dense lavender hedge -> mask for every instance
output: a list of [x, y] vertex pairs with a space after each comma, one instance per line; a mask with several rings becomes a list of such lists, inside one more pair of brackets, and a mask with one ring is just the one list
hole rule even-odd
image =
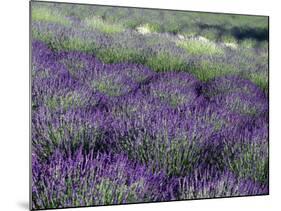
[[[266, 48], [245, 43], [240, 43], [233, 47], [217, 40], [213, 41], [198, 37], [183, 37], [173, 23], [164, 26], [167, 17], [156, 23], [130, 23], [123, 19], [121, 26], [106, 19], [89, 17], [85, 7], [79, 8], [86, 14], [67, 16], [72, 9], [67, 7], [58, 13], [60, 6], [56, 5], [51, 15], [48, 7], [38, 7], [33, 14], [32, 33], [32, 122], [32, 209], [56, 208], [161, 201], [269, 194], [268, 181], [268, 127], [268, 94]], [[107, 9], [95, 11], [95, 13], [107, 13]], [[142, 29], [150, 32], [139, 31], [140, 24]]]
[[176, 187], [176, 181], [169, 180], [162, 172], [154, 173], [146, 166], [128, 160], [127, 156], [120, 154], [98, 154], [94, 156], [92, 152], [84, 154], [81, 146], [74, 154], [70, 152], [65, 155], [58, 150], [54, 152], [49, 161], [44, 162], [40, 162], [36, 154], [32, 155], [33, 173], [33, 185], [32, 189], [33, 195], [33, 208], [56, 208], [80, 206], [102, 205], [111, 204], [129, 203], [155, 201], [172, 199], [174, 192], [173, 187]]

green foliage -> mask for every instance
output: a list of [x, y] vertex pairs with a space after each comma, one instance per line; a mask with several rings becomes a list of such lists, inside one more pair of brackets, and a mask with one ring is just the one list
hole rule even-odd
[[51, 43], [53, 39], [54, 36], [52, 32], [44, 33], [41, 32], [37, 30], [33, 29], [32, 30], [32, 38], [35, 40], [40, 40], [46, 43]]
[[63, 96], [53, 96], [46, 99], [46, 105], [49, 109], [53, 110], [62, 109], [65, 111], [66, 111], [71, 108], [79, 107], [86, 103], [86, 99], [80, 96], [79, 93], [75, 92], [69, 92], [67, 95]]
[[129, 88], [121, 82], [112, 78], [112, 76], [107, 76], [109, 77], [103, 77], [98, 80], [93, 80], [91, 84], [91, 87], [94, 89], [106, 94], [106, 95], [111, 96], [118, 96], [127, 88]]
[[181, 40], [177, 42], [177, 45], [180, 47], [184, 48], [189, 54], [194, 55], [221, 55], [224, 53], [223, 49], [222, 49], [215, 44], [215, 43], [203, 38], [205, 40]]
[[215, 42], [215, 41], [219, 41], [219, 32], [220, 34], [219, 30], [210, 28], [210, 29], [208, 28], [200, 31], [200, 36], [206, 37], [208, 39]]
[[[96, 50], [96, 46], [94, 42], [83, 40], [79, 38], [74, 37], [70, 37], [70, 38], [65, 40], [62, 42], [61, 43], [60, 49], [57, 50], [59, 50], [79, 51], [83, 52], [94, 53]], [[59, 47], [59, 44], [58, 45]]]
[[266, 92], [267, 92], [269, 88], [268, 83], [268, 74], [265, 72], [254, 72], [256, 73], [251, 73], [248, 78], [254, 83], [258, 85], [260, 88]]
[[247, 39], [243, 40], [240, 44], [240, 47], [247, 48], [251, 48], [256, 47], [254, 46], [258, 43], [253, 39]]
[[[229, 146], [225, 145], [225, 157], [229, 157], [227, 158], [231, 160], [228, 160], [227, 164], [230, 169], [242, 178], [250, 178], [255, 180], [256, 181], [264, 183], [267, 182], [268, 178], [268, 162], [267, 149], [264, 145], [264, 144], [253, 142], [252, 143], [242, 144], [235, 144], [235, 146], [227, 147]], [[239, 151], [240, 155], [234, 158], [230, 156], [229, 155], [234, 152], [238, 153]], [[261, 155], [263, 155], [263, 157], [261, 160]]]
[[73, 60], [64, 59], [60, 61], [62, 62], [61, 63], [65, 65], [72, 76], [76, 77], [78, 72], [85, 67], [85, 63], [84, 65], [83, 61], [77, 60], [71, 59]]
[[[45, 146], [35, 150], [40, 150], [41, 154], [41, 159], [45, 160], [46, 159], [53, 154], [54, 151], [58, 149], [65, 150], [65, 145], [67, 145], [70, 150], [77, 150], [78, 147], [83, 146], [84, 151], [90, 151], [88, 150], [96, 148], [96, 143], [104, 139], [102, 132], [97, 128], [92, 127], [88, 124], [84, 123], [78, 127], [77, 122], [75, 123], [67, 122], [61, 115], [61, 125], [58, 127], [53, 124], [49, 122], [48, 129], [43, 132], [42, 137], [44, 138], [39, 138], [32, 140], [34, 148], [36, 148], [40, 142], [40, 146]], [[90, 133], [95, 133], [94, 138], [89, 140]], [[71, 143], [66, 137], [70, 135], [71, 137]]]
[[137, 190], [143, 186], [144, 181], [141, 180], [130, 185], [125, 184], [116, 184], [115, 182], [108, 179], [104, 179], [99, 183], [95, 187], [98, 194], [99, 192], [101, 202], [99, 203], [102, 204], [119, 204], [123, 203], [123, 200], [125, 200], [129, 203], [138, 201], [138, 197]]
[[239, 99], [233, 99], [230, 105], [228, 106], [230, 110], [231, 110], [236, 113], [239, 113], [245, 115], [253, 116], [257, 114], [257, 108], [252, 106], [252, 105], [247, 104]]
[[53, 10], [46, 7], [32, 7], [32, 11], [31, 18], [32, 16], [32, 21], [42, 21], [47, 22], [60, 24], [65, 25], [69, 25], [70, 23], [68, 19], [67, 19], [62, 15], [58, 12]]
[[196, 76], [199, 80], [203, 81], [207, 81], [215, 78], [220, 76], [229, 75], [233, 75], [238, 73], [236, 69], [233, 67], [232, 66], [221, 63], [214, 63], [207, 61], [202, 61], [201, 63], [189, 69], [190, 72]]
[[99, 30], [100, 31], [104, 33], [111, 34], [118, 33], [124, 31], [124, 27], [122, 25], [115, 23], [110, 23], [105, 21], [98, 17], [92, 16], [94, 17], [89, 17], [85, 19], [85, 23], [88, 27]]
[[169, 18], [171, 19], [166, 19], [166, 21], [165, 26], [164, 24], [162, 28], [162, 32], [168, 32], [173, 33], [175, 34], [180, 32], [181, 30], [180, 23], [174, 18]]
[[138, 31], [145, 34], [146, 33], [159, 32], [160, 30], [160, 26], [158, 24], [154, 23], [147, 23], [143, 24], [135, 28], [138, 30]]
[[113, 8], [102, 6], [98, 6], [90, 7], [86, 5], [80, 5], [75, 7], [75, 11], [71, 5], [63, 5], [63, 7], [57, 8], [52, 16], [50, 14], [49, 8], [45, 3], [33, 3], [33, 9], [38, 8], [43, 10], [35, 13], [35, 19], [47, 20], [62, 23], [68, 20], [63, 17], [72, 16], [76, 16], [91, 26], [107, 33], [114, 33], [122, 31], [126, 28], [134, 29], [139, 26], [145, 24], [149, 25], [152, 31], [162, 32], [177, 33], [189, 35], [201, 35], [213, 40], [214, 37], [227, 36], [236, 36], [236, 32], [249, 35], [248, 31], [255, 29], [264, 36], [268, 30], [268, 18], [266, 17], [221, 14], [215, 14], [207, 13], [171, 11], [138, 9], [134, 8]]
[[185, 103], [189, 100], [187, 96], [183, 94], [179, 93], [162, 93], [164, 92], [154, 90], [153, 93], [153, 95], [157, 97], [162, 101], [167, 102], [170, 106], [175, 107], [176, 107]]
[[228, 35], [225, 35], [221, 37], [221, 41], [225, 43], [232, 43], [236, 44], [237, 42], [235, 37], [230, 34], [226, 34]]
[[95, 55], [105, 63], [113, 63], [124, 62], [124, 61], [142, 64], [144, 64], [146, 59], [144, 54], [140, 53], [142, 52], [137, 52], [136, 50], [132, 49], [118, 48], [120, 49], [114, 48], [109, 48], [105, 49], [99, 49]]
[[149, 67], [154, 70], [158, 72], [177, 71], [182, 71], [187, 69], [187, 66], [185, 62], [182, 58], [176, 57], [167, 53], [166, 53], [161, 52], [157, 54], [148, 58], [146, 64]]
[[67, 39], [59, 40], [61, 39], [56, 39], [52, 32], [44, 33], [42, 33], [38, 31], [33, 29], [32, 31], [32, 35], [33, 39], [40, 40], [46, 43], [54, 50], [61, 51], [59, 50], [74, 51], [78, 51], [90, 53], [94, 53], [96, 50], [96, 45], [93, 41], [87, 40], [83, 40], [77, 37], [68, 37]]
[[[164, 130], [162, 134], [156, 134], [156, 137], [152, 140], [150, 136], [144, 130], [142, 134], [137, 134], [133, 131], [125, 137], [119, 141], [120, 149], [123, 153], [125, 150], [132, 159], [138, 159], [142, 163], [148, 164], [152, 167], [153, 171], [164, 170], [168, 175], [173, 176], [181, 176], [192, 170], [194, 165], [199, 159], [200, 149], [197, 145], [198, 144], [196, 139], [189, 139], [186, 137], [181, 137], [170, 139]], [[132, 144], [136, 142], [129, 139], [138, 136], [142, 137], [138, 144]]]

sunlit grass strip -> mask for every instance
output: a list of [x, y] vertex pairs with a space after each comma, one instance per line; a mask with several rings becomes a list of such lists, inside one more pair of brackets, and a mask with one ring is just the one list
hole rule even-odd
[[258, 85], [263, 91], [268, 92], [269, 87], [268, 80], [269, 78], [267, 73], [265, 72], [256, 72], [258, 73], [253, 73], [249, 74], [249, 80], [250, 80], [254, 83]]
[[88, 27], [99, 30], [102, 32], [110, 34], [118, 33], [124, 31], [124, 27], [122, 25], [115, 23], [110, 23], [103, 20], [99, 17], [92, 16], [94, 17], [89, 17], [85, 19], [85, 23]]
[[31, 17], [32, 17], [32, 21], [42, 21], [51, 23], [55, 23], [65, 25], [69, 25], [70, 23], [70, 21], [60, 14], [60, 13], [53, 10], [51, 10], [45, 7], [33, 7]]
[[65, 50], [75, 51], [79, 51], [91, 53], [94, 53], [96, 49], [96, 45], [95, 43], [90, 41], [86, 41], [76, 37], [70, 37], [70, 38], [62, 42], [62, 48]]
[[214, 43], [208, 40], [199, 40], [192, 39], [188, 40], [179, 40], [177, 43], [178, 46], [185, 49], [189, 54], [196, 55], [221, 55], [224, 53], [223, 49], [219, 47]]
[[54, 34], [52, 32], [44, 33], [40, 32], [39, 30], [33, 29], [32, 30], [32, 36], [33, 40], [38, 40], [42, 41], [46, 43], [50, 43], [54, 38]]
[[77, 37], [68, 37], [67, 39], [61, 40], [57, 39], [55, 35], [51, 32], [46, 33], [42, 33], [39, 31], [34, 29], [33, 31], [32, 29], [32, 36], [34, 40], [39, 40], [44, 42], [48, 44], [48, 46], [52, 48], [51, 49], [59, 51], [63, 50], [72, 51], [79, 51], [89, 53], [94, 53], [96, 50], [96, 44], [92, 41], [87, 40], [83, 40]]
[[247, 39], [243, 40], [241, 43], [240, 41], [240, 46], [245, 48], [250, 49], [256, 46], [257, 45], [257, 41], [253, 39]]
[[179, 58], [167, 53], [159, 53], [159, 54], [152, 56], [147, 59], [146, 65], [152, 69], [157, 72], [178, 71], [182, 71], [188, 68], [185, 62], [182, 58]]
[[110, 63], [127, 62], [131, 62], [140, 64], [144, 64], [147, 57], [140, 52], [139, 52], [134, 49], [118, 48], [109, 48], [105, 49], [99, 49], [96, 53], [97, 58], [98, 58], [105, 63]]
[[155, 32], [159, 32], [160, 30], [160, 26], [157, 24], [150, 23], [146, 23], [144, 24], [143, 24], [137, 27], [136, 28], [137, 31], [142, 34], [147, 34]]
[[226, 65], [222, 63], [213, 63], [208, 61], [204, 61], [200, 63], [200, 64], [189, 69], [189, 71], [197, 77], [197, 79], [201, 80], [202, 81], [207, 81], [215, 78], [220, 76], [229, 75], [234, 75], [238, 74], [238, 71], [233, 67], [229, 65]]

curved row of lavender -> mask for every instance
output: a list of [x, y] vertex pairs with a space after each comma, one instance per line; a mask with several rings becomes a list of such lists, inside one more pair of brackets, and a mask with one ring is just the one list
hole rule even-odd
[[55, 51], [43, 42], [33, 39], [32, 46], [32, 208], [36, 209], [69, 207], [190, 199], [268, 194], [268, 96], [255, 84], [239, 76], [221, 76], [207, 82], [200, 81], [191, 74], [172, 70], [164, 73], [157, 73], [143, 65], [126, 62], [110, 64], [103, 63], [92, 55], [76, 51]]

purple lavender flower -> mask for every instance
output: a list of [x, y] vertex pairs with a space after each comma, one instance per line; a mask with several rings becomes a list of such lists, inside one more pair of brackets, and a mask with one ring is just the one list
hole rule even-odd
[[231, 172], [227, 170], [219, 171], [215, 169], [203, 167], [196, 170], [188, 176], [184, 177], [178, 179], [179, 189], [179, 199], [197, 199], [204, 198], [227, 197], [234, 196], [257, 195], [261, 195], [268, 194], [268, 186], [246, 179], [239, 179], [236, 175]]
[[56, 150], [60, 149], [62, 154], [68, 151], [74, 151], [81, 146], [86, 152], [91, 150], [98, 151], [106, 151], [114, 145], [112, 137], [108, 131], [111, 131], [110, 122], [112, 121], [109, 114], [104, 113], [96, 108], [88, 109], [83, 108], [77, 109], [72, 109], [62, 113], [58, 112], [55, 112], [44, 107], [40, 107], [36, 112], [33, 112], [32, 123], [32, 151], [38, 155], [42, 160], [48, 159]]
[[195, 89], [199, 86], [199, 82], [191, 75], [186, 73], [177, 73], [169, 72], [171, 73], [158, 74], [156, 79], [153, 81], [146, 87], [143, 89], [147, 89], [150, 95], [169, 105], [173, 107], [190, 105], [194, 103], [195, 105], [198, 95]]
[[[161, 169], [165, 170], [168, 175], [184, 175], [196, 165], [205, 157], [212, 157], [214, 150], [210, 148], [216, 146], [216, 141], [212, 139], [216, 133], [224, 127], [224, 123], [220, 121], [219, 117], [207, 110], [201, 109], [196, 111], [193, 109], [182, 111], [163, 104], [159, 100], [141, 93], [139, 93], [123, 98], [122, 102], [113, 108], [114, 121], [112, 123], [116, 136], [116, 140], [117, 152], [126, 152], [131, 159], [138, 160], [144, 163], [152, 165], [157, 170]], [[204, 147], [208, 145], [208, 150]]]
[[269, 162], [268, 139], [268, 124], [264, 122], [262, 125], [258, 125], [249, 127], [235, 128], [231, 128], [231, 130], [225, 132], [223, 140], [223, 157], [222, 161], [224, 166], [226, 166], [232, 171], [236, 174], [243, 178], [246, 178], [266, 184], [268, 183], [268, 168]]
[[103, 154], [98, 154], [94, 157], [93, 153], [83, 154], [82, 147], [78, 151], [73, 154], [63, 154], [57, 149], [47, 162], [40, 162], [35, 154], [32, 154], [33, 175], [32, 180], [33, 187], [32, 194], [33, 209], [53, 208], [57, 208], [79, 206], [106, 205], [110, 204], [131, 203], [150, 201], [166, 200], [170, 198], [173, 190], [173, 183], [168, 181], [161, 172], [157, 173], [153, 173], [145, 166], [129, 161], [127, 157], [123, 155]]

